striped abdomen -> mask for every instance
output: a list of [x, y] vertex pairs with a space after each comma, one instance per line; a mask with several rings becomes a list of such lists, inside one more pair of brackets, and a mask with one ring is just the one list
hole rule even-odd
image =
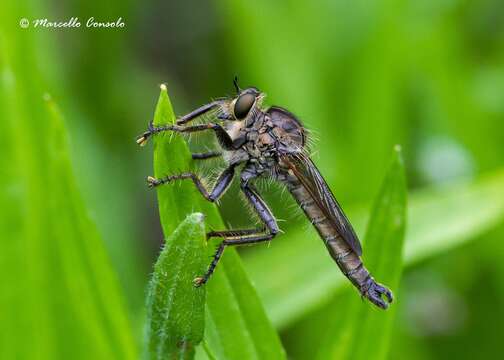
[[335, 227], [327, 217], [308, 191], [295, 177], [289, 176], [285, 182], [289, 190], [297, 202], [316, 229], [323, 240], [331, 256], [335, 261], [342, 272], [361, 292], [368, 286], [368, 282], [371, 278], [370, 274], [363, 264], [360, 258], [345, 241], [338, 232]]

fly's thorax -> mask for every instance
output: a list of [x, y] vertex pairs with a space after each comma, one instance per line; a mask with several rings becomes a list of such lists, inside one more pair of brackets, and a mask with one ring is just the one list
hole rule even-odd
[[276, 108], [270, 108], [265, 112], [261, 110], [257, 109], [253, 111], [244, 119], [240, 121], [234, 120], [229, 120], [224, 122], [223, 127], [233, 145], [233, 153], [226, 157], [234, 163], [239, 161], [248, 161], [254, 164], [260, 172], [276, 169], [281, 154], [300, 152], [304, 143], [303, 131], [299, 122], [283, 110]]
[[298, 151], [304, 148], [306, 140], [305, 130], [300, 121], [291, 112], [279, 107], [270, 107], [266, 113], [267, 123], [271, 129], [271, 134], [278, 142], [279, 150], [285, 153], [290, 153]]
[[269, 166], [272, 165], [271, 160], [276, 156], [276, 141], [274, 137], [269, 134], [272, 129], [272, 123], [268, 124], [264, 112], [257, 112], [246, 119], [245, 127], [241, 130], [243, 135], [244, 141], [241, 147], [248, 153], [252, 162], [259, 163], [265, 166]]
[[274, 139], [265, 135], [269, 129], [264, 122], [264, 112], [258, 111], [251, 114], [241, 121], [234, 120], [224, 121], [223, 128], [234, 146], [223, 154], [225, 159], [228, 163], [238, 163], [248, 161], [257, 165], [262, 170], [266, 170], [269, 166], [273, 166], [272, 159], [274, 143], [273, 142]]
[[238, 149], [246, 140], [245, 121], [238, 121], [228, 120], [223, 122], [223, 128], [229, 138], [230, 139], [234, 149]]
[[245, 121], [239, 121], [227, 120], [223, 122], [223, 127], [226, 132], [229, 136], [233, 140], [239, 136], [242, 132], [245, 127]]
[[242, 146], [247, 142], [253, 142], [257, 139], [253, 135], [257, 135], [257, 131], [262, 127], [264, 114], [262, 111], [255, 111], [250, 113], [247, 117], [242, 120], [225, 120], [222, 125], [222, 127], [231, 141], [234, 149], [238, 149]]

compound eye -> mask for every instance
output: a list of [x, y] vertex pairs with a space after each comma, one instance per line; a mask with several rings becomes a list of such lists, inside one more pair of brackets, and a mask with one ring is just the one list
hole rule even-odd
[[244, 94], [239, 97], [236, 102], [234, 108], [234, 114], [237, 119], [244, 119], [247, 115], [253, 105], [255, 101], [255, 96], [252, 94]]

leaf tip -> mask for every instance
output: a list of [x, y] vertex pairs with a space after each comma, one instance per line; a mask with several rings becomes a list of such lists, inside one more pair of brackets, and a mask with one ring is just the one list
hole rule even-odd
[[42, 98], [45, 102], [49, 102], [53, 99], [52, 98], [50, 94], [46, 92], [46, 93], [43, 94]]
[[189, 215], [188, 218], [194, 223], [203, 223], [205, 219], [205, 215], [202, 213], [197, 212]]
[[160, 84], [160, 94], [156, 108], [154, 116], [153, 125], [159, 125], [171, 123], [175, 122], [175, 116], [171, 102], [168, 93], [166, 84]]
[[398, 164], [402, 167], [404, 166], [404, 163], [402, 153], [402, 146], [399, 144], [397, 144], [393, 146], [394, 159], [393, 163], [394, 162]]
[[196, 218], [197, 216], [198, 221], [203, 221], [205, 219], [205, 215], [202, 213], [195, 213]]

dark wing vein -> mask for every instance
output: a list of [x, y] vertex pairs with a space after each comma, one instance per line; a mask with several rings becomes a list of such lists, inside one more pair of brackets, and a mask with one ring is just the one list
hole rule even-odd
[[311, 195], [315, 202], [335, 227], [338, 232], [349, 246], [361, 257], [362, 251], [361, 245], [349, 221], [331, 191], [329, 187], [313, 162], [307, 156], [300, 154], [294, 155], [287, 155], [283, 157], [286, 162], [299, 180]]

